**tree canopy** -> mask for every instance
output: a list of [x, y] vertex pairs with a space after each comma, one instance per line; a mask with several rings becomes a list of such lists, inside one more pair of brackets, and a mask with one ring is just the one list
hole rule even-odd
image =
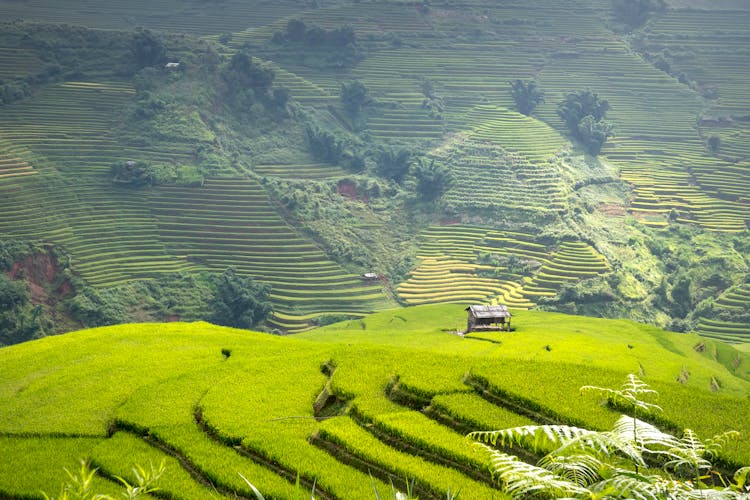
[[246, 52], [240, 50], [232, 56], [222, 76], [229, 86], [231, 91], [236, 92], [247, 89], [251, 89], [257, 94], [264, 94], [270, 90], [275, 78], [275, 74], [274, 70], [254, 61], [253, 57]]
[[631, 28], [636, 28], [643, 25], [648, 19], [652, 13], [662, 11], [666, 8], [666, 4], [665, 0], [614, 0], [613, 3], [614, 12], [617, 20]]
[[397, 149], [393, 147], [388, 147], [380, 150], [377, 156], [377, 173], [382, 177], [393, 180], [398, 183], [402, 181], [409, 171], [412, 152], [405, 148], [401, 148]]
[[216, 277], [213, 282], [214, 294], [211, 303], [213, 313], [210, 321], [220, 325], [238, 328], [251, 328], [263, 322], [273, 310], [269, 300], [270, 286], [255, 282], [252, 278], [239, 276], [233, 268], [229, 268], [221, 275]]
[[352, 119], [357, 117], [371, 100], [369, 96], [369, 89], [359, 80], [351, 80], [353, 81], [341, 83], [340, 99], [345, 109]]
[[598, 155], [603, 145], [609, 137], [613, 136], [613, 125], [603, 119], [609, 109], [608, 100], [600, 99], [596, 93], [588, 89], [569, 93], [566, 97], [557, 107], [557, 113], [566, 124], [572, 135], [581, 142], [585, 149], [592, 155]]
[[539, 104], [544, 103], [544, 92], [538, 86], [536, 80], [524, 81], [519, 79], [509, 82], [511, 87], [511, 94], [516, 104], [516, 108], [518, 112], [528, 116], [535, 108]]
[[413, 173], [417, 180], [416, 190], [421, 199], [425, 201], [433, 201], [439, 198], [451, 187], [453, 180], [451, 172], [443, 165], [436, 163], [434, 159], [428, 163], [418, 160]]
[[151, 66], [162, 64], [166, 61], [167, 54], [165, 46], [159, 38], [149, 30], [137, 30], [134, 35], [133, 39], [132, 50], [138, 69]]

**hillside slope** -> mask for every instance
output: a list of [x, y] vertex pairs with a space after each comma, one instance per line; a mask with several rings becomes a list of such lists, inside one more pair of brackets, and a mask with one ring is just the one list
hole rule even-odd
[[[245, 475], [269, 497], [291, 498], [297, 471], [307, 489], [315, 481], [317, 498], [373, 498], [369, 469], [383, 492], [389, 480], [402, 489], [404, 477], [415, 480], [422, 497], [431, 498], [460, 488], [462, 498], [502, 497], [482, 471], [483, 459], [461, 435], [468, 429], [488, 429], [552, 421], [606, 428], [619, 416], [595, 397], [581, 397], [577, 389], [584, 384], [618, 387], [628, 372], [637, 372], [660, 393], [658, 401], [665, 409], [662, 422], [674, 427], [690, 426], [702, 437], [733, 428], [750, 435], [747, 399], [750, 394], [750, 358], [726, 345], [624, 321], [597, 320], [549, 313], [515, 311], [515, 332], [456, 336], [449, 331], [465, 322], [465, 312], [457, 305], [436, 305], [390, 311], [308, 332], [292, 338], [229, 329], [202, 323], [124, 325], [81, 331], [0, 349], [0, 441], [5, 459], [0, 462], [0, 493], [11, 498], [35, 495], [40, 489], [54, 494], [65, 479], [61, 467], [75, 468], [77, 459], [86, 458], [98, 467], [97, 489], [112, 492], [114, 474], [130, 478], [132, 465], [166, 460], [167, 472], [161, 484], [166, 493], [196, 498], [207, 495], [210, 487], [218, 496], [252, 495], [237, 473]], [[747, 437], [725, 449], [728, 460], [747, 463], [750, 459]]]

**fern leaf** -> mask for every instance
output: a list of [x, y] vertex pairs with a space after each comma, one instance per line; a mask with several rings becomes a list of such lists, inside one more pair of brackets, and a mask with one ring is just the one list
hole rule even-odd
[[467, 436], [475, 440], [497, 446], [513, 447], [517, 445], [535, 452], [549, 452], [585, 435], [590, 434], [595, 434], [595, 432], [580, 428], [570, 426], [552, 425], [531, 425], [493, 431], [484, 431], [472, 432]]
[[562, 479], [546, 469], [520, 461], [517, 457], [503, 453], [482, 443], [475, 444], [483, 448], [490, 456], [490, 469], [494, 476], [503, 484], [506, 491], [515, 497], [529, 497], [539, 494], [556, 498], [585, 495], [591, 493], [588, 489], [573, 482]]
[[663, 432], [654, 426], [644, 421], [623, 415], [615, 424], [612, 431], [618, 438], [624, 441], [632, 441], [635, 435], [637, 440], [636, 446], [652, 453], [662, 453], [667, 450], [681, 446], [681, 440], [670, 434]]
[[582, 486], [588, 486], [602, 479], [601, 472], [605, 467], [604, 463], [594, 456], [586, 454], [566, 455], [556, 455], [548, 454], [539, 461], [537, 465], [548, 470], [557, 476]]
[[591, 489], [597, 493], [605, 493], [599, 497], [610, 498], [631, 498], [641, 500], [654, 500], [666, 498], [687, 498], [693, 490], [690, 486], [683, 482], [666, 479], [657, 475], [645, 475], [623, 469], [615, 469], [611, 477], [592, 486]]
[[710, 438], [705, 441], [705, 455], [714, 460], [721, 452], [726, 445], [731, 440], [738, 440], [740, 437], [740, 433], [732, 430], [733, 431], [727, 431], [716, 435]]
[[641, 397], [649, 395], [657, 395], [657, 391], [650, 389], [648, 385], [633, 374], [629, 374], [626, 383], [618, 390], [593, 386], [584, 386], [580, 388], [581, 393], [592, 391], [603, 393], [616, 402], [624, 401], [627, 405], [632, 406], [634, 410], [640, 409], [645, 412], [662, 411], [662, 408], [658, 405], [644, 401]]

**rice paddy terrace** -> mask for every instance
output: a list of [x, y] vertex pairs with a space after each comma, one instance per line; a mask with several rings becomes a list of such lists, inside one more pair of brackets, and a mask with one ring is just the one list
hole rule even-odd
[[479, 228], [467, 226], [439, 226], [427, 229], [422, 233], [418, 256], [421, 261], [409, 278], [397, 288], [399, 297], [409, 304], [422, 304], [434, 302], [473, 302], [506, 304], [516, 308], [529, 308], [535, 306], [534, 299], [544, 296], [555, 296], [560, 285], [592, 277], [609, 271], [609, 265], [604, 257], [588, 244], [580, 241], [567, 241], [553, 247], [538, 242], [533, 234]]
[[239, 273], [250, 274], [273, 285], [273, 298], [278, 310], [274, 325], [291, 331], [307, 326], [309, 319], [322, 311], [364, 313], [387, 305], [381, 286], [364, 283], [328, 259], [319, 249], [284, 222], [260, 185], [250, 179], [234, 178], [207, 179], [201, 187], [162, 187], [145, 193], [112, 186], [109, 173], [111, 163], [129, 157], [146, 158], [158, 162], [191, 163], [191, 152], [177, 142], [150, 149], [124, 146], [112, 132], [115, 111], [134, 92], [126, 83], [67, 82], [47, 88], [31, 101], [5, 107], [0, 131], [5, 159], [0, 185], [3, 218], [0, 222], [3, 234], [60, 244], [69, 252], [73, 269], [94, 286], [109, 287], [135, 279], [149, 279], [165, 273], [190, 272], [234, 266]]
[[[297, 474], [304, 490], [315, 484], [315, 498], [374, 498], [373, 485], [383, 492], [413, 480], [420, 498], [439, 498], [460, 489], [461, 498], [506, 498], [486, 472], [485, 458], [464, 436], [467, 431], [552, 422], [607, 428], [619, 415], [594, 396], [580, 397], [578, 387], [587, 384], [618, 388], [628, 372], [636, 371], [660, 393], [658, 403], [666, 409], [660, 421], [678, 429], [690, 425], [702, 438], [732, 428], [750, 434], [747, 397], [750, 386], [749, 357], [721, 343], [691, 335], [674, 334], [626, 321], [600, 320], [514, 309], [515, 332], [472, 334], [462, 338], [445, 331], [466, 320], [462, 305], [432, 305], [389, 311], [286, 338], [218, 327], [202, 323], [124, 325], [76, 332], [0, 349], [0, 404], [0, 494], [7, 498], [36, 498], [41, 490], [55, 495], [67, 479], [62, 468], [77, 470], [79, 459], [87, 459], [98, 468], [93, 487], [99, 492], [117, 494], [114, 475], [133, 480], [132, 465], [165, 462], [167, 471], [158, 485], [166, 495], [183, 498], [254, 496], [239, 474], [249, 479], [268, 498], [293, 498]], [[724, 458], [741, 464], [750, 460], [750, 447], [746, 439], [728, 444]]]

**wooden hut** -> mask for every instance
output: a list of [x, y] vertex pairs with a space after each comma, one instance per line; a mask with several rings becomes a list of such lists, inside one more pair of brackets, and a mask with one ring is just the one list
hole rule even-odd
[[500, 331], [505, 330], [510, 331], [511, 314], [505, 305], [472, 305], [466, 308], [468, 312], [467, 327], [466, 333], [474, 331]]

